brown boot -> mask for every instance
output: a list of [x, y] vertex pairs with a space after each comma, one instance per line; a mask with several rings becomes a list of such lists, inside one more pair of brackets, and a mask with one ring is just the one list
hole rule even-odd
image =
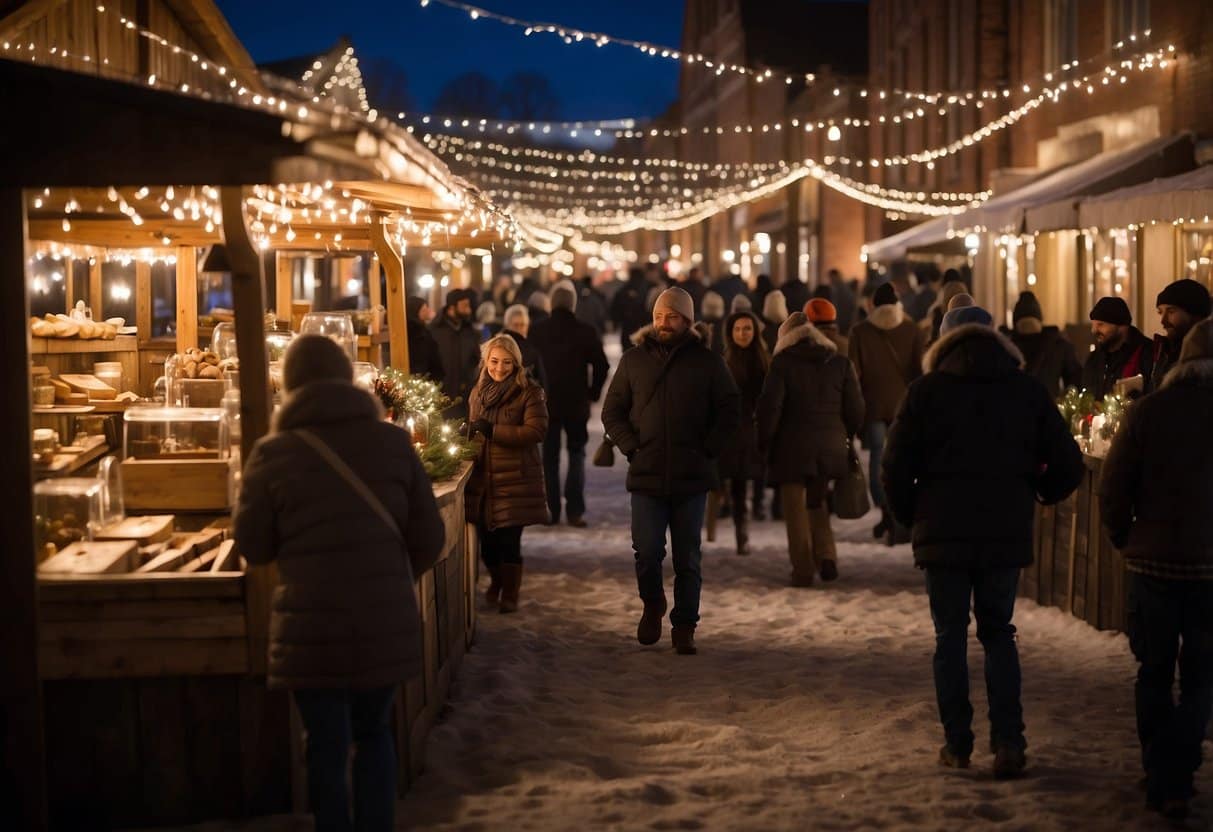
[[656, 643], [661, 639], [662, 622], [667, 609], [667, 602], [664, 593], [659, 601], [645, 601], [642, 615], [637, 627], [637, 639], [640, 644], [648, 646]]
[[830, 517], [828, 508], [824, 505], [809, 508], [810, 533], [812, 541], [813, 557], [817, 564], [819, 574], [822, 580], [828, 582], [836, 579], [838, 575], [836, 548], [835, 541], [830, 524]]
[[714, 490], [708, 493], [705, 515], [705, 534], [707, 542], [714, 542], [716, 538], [716, 531], [718, 515], [721, 502], [719, 493]]
[[502, 590], [502, 578], [500, 566], [493, 568], [489, 568], [490, 584], [485, 593], [485, 602], [487, 607], [494, 608], [498, 606]]
[[520, 589], [522, 580], [523, 570], [523, 564], [507, 564], [501, 565], [502, 579], [502, 588], [499, 609], [499, 613], [511, 613], [518, 610]]
[[673, 627], [671, 632], [673, 645], [678, 655], [697, 655], [697, 650], [694, 641], [695, 627]]
[[736, 543], [736, 553], [740, 556], [748, 556], [751, 552], [749, 544], [748, 525], [748, 519], [744, 513], [735, 515], [734, 520]]

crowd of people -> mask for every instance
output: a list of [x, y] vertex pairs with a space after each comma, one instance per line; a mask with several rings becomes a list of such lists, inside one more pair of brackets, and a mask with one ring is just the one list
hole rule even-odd
[[[1186, 813], [1213, 697], [1213, 447], [1202, 431], [1213, 410], [1213, 324], [1208, 290], [1192, 279], [1172, 282], [1156, 297], [1162, 335], [1146, 338], [1119, 297], [1100, 298], [1088, 313], [1094, 346], [1084, 362], [1058, 328], [1045, 325], [1040, 301], [1029, 291], [1019, 295], [1006, 328], [975, 302], [963, 272], [928, 273], [917, 287], [906, 264], [895, 264], [885, 281], [861, 288], [835, 271], [814, 290], [796, 280], [776, 289], [764, 275], [752, 286], [733, 275], [709, 284], [697, 268], [674, 282], [658, 269], [636, 269], [612, 286], [565, 280], [546, 290], [533, 281], [498, 280], [480, 301], [470, 289], [450, 290], [437, 313], [419, 298], [408, 299], [410, 370], [438, 381], [469, 434], [483, 439], [465, 498], [489, 581], [483, 602], [505, 614], [520, 609], [525, 526], [560, 523], [586, 527], [585, 464], [591, 404], [601, 399], [605, 441], [626, 459], [636, 582], [642, 608], [635, 634], [641, 645], [658, 644], [668, 615], [674, 652], [694, 656], [702, 590], [701, 537], [722, 514], [732, 517], [736, 555], [748, 556], [750, 521], [766, 517], [765, 494], [775, 489], [771, 511], [786, 527], [791, 587], [833, 582], [841, 572], [830, 519], [840, 481], [857, 472], [856, 440], [869, 450], [868, 490], [879, 517], [872, 534], [888, 544], [909, 543], [925, 583], [936, 639], [933, 670], [944, 740], [940, 763], [966, 769], [975, 749], [966, 652], [970, 612], [984, 651], [994, 775], [1019, 776], [1028, 764], [1013, 613], [1020, 571], [1032, 562], [1035, 506], [1066, 499], [1084, 475], [1084, 458], [1055, 402], [1068, 387], [1141, 394], [1112, 442], [1099, 490], [1104, 525], [1127, 562], [1131, 645], [1138, 660], [1137, 721], [1149, 806], [1174, 817]], [[309, 787], [316, 816], [348, 817], [349, 797], [340, 773], [352, 742], [356, 747], [354, 813], [382, 818], [392, 788], [388, 708], [396, 686], [416, 670], [419, 620], [411, 581], [441, 550], [443, 532], [431, 491], [406, 434], [384, 423], [378, 402], [353, 386], [350, 360], [328, 339], [304, 336], [293, 342], [284, 361], [285, 404], [248, 461], [234, 523], [241, 550], [252, 563], [278, 562], [281, 578], [272, 616], [270, 682], [292, 690], [308, 734]], [[613, 326], [624, 350], [611, 381], [603, 342]], [[662, 576], [668, 538], [674, 577], [671, 609]], [[1171, 693], [1177, 663], [1181, 671], [1178, 705]], [[377, 633], [374, 642], [350, 642], [357, 634]]]

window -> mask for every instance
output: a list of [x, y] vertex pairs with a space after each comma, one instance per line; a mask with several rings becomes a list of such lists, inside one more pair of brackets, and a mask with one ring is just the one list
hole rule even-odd
[[1183, 277], [1193, 279], [1208, 287], [1213, 285], [1213, 225], [1201, 228], [1185, 227], [1180, 235]]
[[1133, 306], [1133, 277], [1136, 272], [1136, 234], [1124, 229], [1099, 230], [1088, 237], [1088, 275], [1087, 286], [1089, 305], [1093, 305], [1100, 298], [1110, 296], [1120, 297]]
[[1056, 70], [1078, 58], [1077, 37], [1077, 0], [1048, 0], [1045, 7], [1045, 20], [1043, 64], [1046, 72]]
[[1150, 26], [1149, 15], [1150, 0], [1107, 0], [1107, 8], [1109, 47], [1121, 42], [1129, 42], [1131, 36], [1136, 35], [1140, 40]]

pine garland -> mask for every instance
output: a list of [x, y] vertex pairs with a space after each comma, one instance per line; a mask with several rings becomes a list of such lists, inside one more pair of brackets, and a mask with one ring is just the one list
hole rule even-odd
[[375, 393], [383, 404], [390, 419], [395, 423], [403, 426], [408, 414], [424, 414], [428, 425], [427, 440], [418, 453], [432, 482], [445, 480], [455, 475], [463, 462], [474, 459], [479, 452], [480, 442], [465, 438], [462, 422], [442, 420], [441, 413], [455, 403], [444, 395], [439, 384], [423, 376], [414, 376], [392, 368], [384, 368], [375, 382]]
[[1073, 435], [1085, 435], [1087, 426], [1096, 409], [1096, 403], [1093, 395], [1087, 391], [1074, 387], [1069, 387], [1058, 404], [1060, 412], [1068, 425]]
[[1104, 421], [1100, 429], [1100, 437], [1105, 440], [1112, 440], [1123, 418], [1128, 400], [1125, 396], [1118, 394], [1110, 394], [1104, 398], [1099, 407], [1100, 411], [1104, 417]]

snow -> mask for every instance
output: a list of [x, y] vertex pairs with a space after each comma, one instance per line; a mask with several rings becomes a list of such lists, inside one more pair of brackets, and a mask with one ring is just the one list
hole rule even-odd
[[[660, 645], [642, 648], [633, 637], [640, 608], [633, 577], [623, 459], [613, 469], [588, 468], [589, 529], [529, 528], [522, 539], [526, 566], [521, 609], [513, 615], [482, 612], [477, 644], [464, 661], [446, 713], [429, 737], [427, 770], [398, 808], [398, 827], [435, 830], [680, 829], [798, 830], [986, 828], [1008, 830], [1173, 828], [1145, 811], [1133, 710], [1134, 663], [1124, 636], [1101, 633], [1057, 610], [1019, 600], [1016, 615], [1022, 659], [1030, 773], [1025, 779], [1002, 783], [991, 778], [980, 646], [970, 633], [970, 659], [977, 745], [970, 771], [944, 770], [935, 761], [942, 741], [931, 677], [933, 637], [922, 581], [907, 547], [888, 548], [871, 541], [872, 519], [833, 522], [839, 542], [839, 581], [809, 589], [791, 589], [783, 525], [769, 521], [753, 525], [751, 557], [733, 555], [731, 520], [720, 521], [717, 542], [704, 544], [704, 584], [697, 657], [676, 656], [669, 643], [668, 622]], [[1213, 812], [1208, 776], [1201, 774], [1190, 829], [1206, 829]], [[303, 817], [264, 819], [238, 827], [253, 830], [309, 828]], [[594, 417], [590, 451], [602, 430]]]

